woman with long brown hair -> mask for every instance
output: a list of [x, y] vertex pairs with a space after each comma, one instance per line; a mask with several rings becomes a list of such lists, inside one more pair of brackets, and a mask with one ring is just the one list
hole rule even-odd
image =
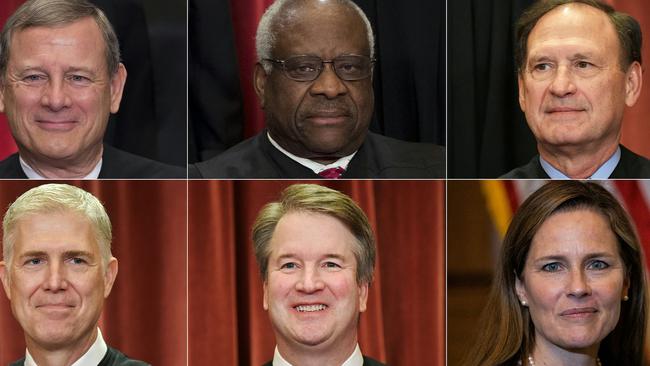
[[646, 323], [646, 286], [642, 250], [630, 219], [617, 200], [599, 184], [574, 181], [554, 181], [548, 183], [532, 194], [521, 206], [515, 215], [505, 236], [490, 295], [479, 326], [478, 341], [463, 364], [473, 366], [517, 365], [528, 366], [551, 365], [642, 365]]

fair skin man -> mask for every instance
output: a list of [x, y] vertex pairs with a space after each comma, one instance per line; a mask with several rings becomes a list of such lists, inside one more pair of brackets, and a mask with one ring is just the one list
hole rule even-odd
[[569, 177], [576, 179], [588, 178], [616, 152], [621, 136], [621, 126], [624, 109], [635, 104], [640, 94], [642, 83], [642, 67], [637, 61], [627, 66], [621, 64], [621, 47], [615, 28], [605, 13], [587, 5], [574, 3], [557, 7], [540, 18], [528, 37], [527, 44], [528, 52], [524, 67], [518, 78], [520, 106], [537, 141], [538, 150], [542, 158]]
[[357, 344], [357, 333], [359, 314], [365, 311], [368, 294], [368, 284], [357, 282], [357, 263], [353, 251], [356, 239], [346, 226], [337, 219], [324, 214], [305, 212], [293, 212], [285, 215], [279, 221], [270, 242], [271, 253], [268, 264], [267, 278], [264, 284], [264, 308], [268, 311], [275, 334], [278, 350], [285, 360], [295, 365], [341, 365], [353, 352]]
[[102, 141], [110, 113], [118, 112], [127, 73], [124, 65], [120, 64], [116, 72], [110, 76], [106, 63], [105, 50], [106, 46], [99, 28], [93, 18], [88, 17], [56, 27], [30, 27], [13, 34], [8, 65], [0, 90], [0, 112], [6, 113], [12, 133], [17, 144], [21, 158], [40, 175], [47, 178], [82, 178], [89, 174], [101, 159], [103, 150]]
[[59, 212], [31, 214], [19, 219], [15, 228], [13, 254], [9, 260], [0, 262], [0, 277], [6, 294], [11, 303], [12, 312], [24, 330], [27, 349], [38, 365], [69, 365], [78, 359], [91, 347], [97, 336], [97, 326], [105, 298], [110, 294], [118, 269], [117, 259], [112, 257], [107, 261], [102, 257], [93, 228], [88, 219], [77, 213], [65, 211]]

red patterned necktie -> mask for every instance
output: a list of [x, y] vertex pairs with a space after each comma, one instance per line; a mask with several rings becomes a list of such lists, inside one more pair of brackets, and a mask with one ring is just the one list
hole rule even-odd
[[329, 179], [337, 179], [341, 177], [341, 176], [345, 171], [346, 170], [341, 167], [336, 167], [332, 168], [329, 168], [322, 171], [318, 173], [318, 175], [324, 178]]

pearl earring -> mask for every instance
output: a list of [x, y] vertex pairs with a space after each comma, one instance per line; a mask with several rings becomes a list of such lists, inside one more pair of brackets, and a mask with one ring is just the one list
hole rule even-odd
[[525, 307], [528, 306], [527, 302], [525, 300], [521, 300], [521, 305]]
[[630, 298], [626, 295], [624, 295], [623, 300], [624, 301], [628, 301], [629, 299]]

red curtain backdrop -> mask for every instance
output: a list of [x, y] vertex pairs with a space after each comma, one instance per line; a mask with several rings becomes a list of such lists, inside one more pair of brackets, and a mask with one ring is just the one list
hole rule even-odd
[[[623, 124], [622, 141], [627, 147], [636, 152], [650, 158], [650, 144], [647, 143], [650, 139], [650, 129], [647, 123], [650, 112], [650, 77], [645, 73], [645, 78], [641, 95], [635, 106], [627, 110], [625, 115]], [[641, 26], [644, 37], [644, 41], [642, 53], [642, 59], [644, 63], [644, 71], [646, 71], [650, 62], [650, 45], [648, 42], [650, 35], [650, 2], [643, 0], [609, 0], [608, 2], [618, 10], [632, 15], [638, 20]]]
[[[362, 353], [393, 365], [445, 365], [445, 253], [444, 238], [445, 190], [443, 181], [357, 181], [325, 182], [317, 182], [351, 195], [366, 212], [377, 235], [378, 257], [375, 280], [370, 287], [368, 310], [362, 314], [359, 335]], [[272, 358], [275, 342], [268, 316], [262, 306], [262, 284], [252, 250], [250, 231], [253, 220], [263, 205], [278, 198], [281, 190], [297, 181], [189, 181], [189, 365], [260, 365]]]
[[[119, 270], [113, 289], [104, 306], [100, 326], [107, 344], [122, 351], [130, 357], [146, 361], [155, 365], [185, 365], [187, 358], [187, 330], [186, 241], [186, 191], [187, 183], [183, 181], [74, 181], [66, 183], [78, 186], [92, 193], [104, 203], [113, 225], [112, 253], [119, 260]], [[11, 313], [10, 305], [3, 291], [0, 297], [0, 364], [5, 365], [24, 356], [25, 348], [23, 332]], [[42, 183], [31, 181], [0, 181], [0, 204], [2, 216], [9, 204], [25, 191]]]

